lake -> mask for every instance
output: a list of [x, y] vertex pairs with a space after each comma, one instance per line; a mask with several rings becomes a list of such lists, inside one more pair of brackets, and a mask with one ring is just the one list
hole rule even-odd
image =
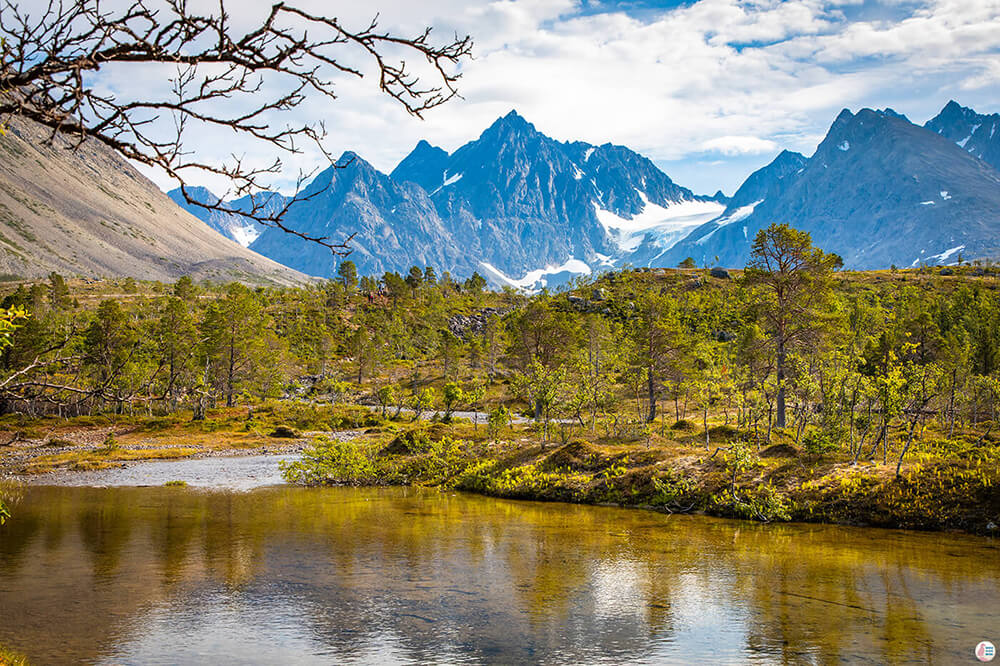
[[508, 501], [434, 490], [267, 487], [246, 490], [182, 487], [81, 487], [27, 486], [12, 521], [0, 529], [0, 643], [28, 655], [31, 664], [520, 663], [975, 663], [971, 652], [981, 639], [1000, 643], [1000, 546], [994, 539], [820, 525], [763, 525], [698, 516], [671, 516], [640, 510]]

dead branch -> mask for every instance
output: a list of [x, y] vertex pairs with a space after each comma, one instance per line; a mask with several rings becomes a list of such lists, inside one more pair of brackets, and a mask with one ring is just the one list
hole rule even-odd
[[[159, 169], [181, 184], [186, 201], [208, 209], [234, 213], [224, 202], [195, 201], [185, 188], [194, 174], [221, 176], [232, 184], [231, 197], [251, 196], [249, 208], [236, 214], [325, 246], [337, 253], [347, 253], [349, 240], [307, 235], [281, 222], [290, 205], [318, 194], [302, 195], [301, 186], [311, 174], [300, 172], [295, 193], [277, 210], [271, 209], [269, 179], [282, 172], [281, 154], [300, 154], [304, 143], [315, 145], [332, 165], [337, 166], [322, 144], [326, 133], [322, 124], [288, 124], [286, 114], [314, 96], [336, 101], [335, 79], [364, 76], [360, 62], [368, 62], [375, 71], [380, 89], [416, 117], [456, 97], [460, 62], [471, 55], [471, 37], [455, 37], [441, 44], [432, 43], [430, 27], [409, 38], [380, 30], [377, 17], [360, 29], [349, 28], [336, 18], [316, 15], [278, 1], [259, 24], [241, 33], [235, 29], [223, 0], [214, 13], [203, 15], [189, 8], [185, 0], [133, 0], [130, 5], [108, 8], [103, 0], [47, 0], [48, 4], [3, 0], [0, 5], [0, 119], [22, 117], [49, 128], [49, 144], [59, 137], [73, 150], [87, 140], [99, 141], [132, 161]], [[249, 164], [237, 153], [224, 163], [211, 163], [184, 148], [185, 131], [193, 124], [215, 127], [270, 147], [280, 155], [266, 166]], [[175, 66], [169, 94], [159, 98], [130, 98], [100, 89], [96, 73], [114, 67], [127, 69], [155, 63]], [[411, 72], [405, 61], [392, 59], [397, 52], [426, 62], [430, 80]]]

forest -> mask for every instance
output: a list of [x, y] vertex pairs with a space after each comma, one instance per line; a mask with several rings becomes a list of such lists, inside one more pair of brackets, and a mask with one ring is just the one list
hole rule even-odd
[[839, 258], [812, 246], [808, 234], [776, 224], [757, 235], [750, 264], [741, 272], [710, 268], [626, 269], [576, 280], [562, 289], [534, 294], [490, 290], [478, 274], [464, 281], [416, 265], [405, 275], [359, 276], [349, 259], [341, 261], [337, 279], [298, 288], [257, 287], [232, 284], [65, 280], [55, 273], [46, 281], [9, 285], [3, 298], [5, 347], [0, 358], [0, 425], [13, 441], [39, 423], [60, 424], [102, 415], [137, 424], [169, 416], [175, 424], [271, 417], [270, 429], [306, 410], [315, 417], [305, 430], [337, 431], [333, 413], [364, 404], [368, 431], [352, 444], [319, 437], [287, 476], [305, 483], [412, 483], [444, 485], [509, 496], [652, 505], [672, 511], [700, 510], [761, 519], [840, 520], [931, 528], [997, 529], [997, 410], [1000, 405], [1000, 301], [996, 268], [988, 262], [861, 273], [841, 271]]

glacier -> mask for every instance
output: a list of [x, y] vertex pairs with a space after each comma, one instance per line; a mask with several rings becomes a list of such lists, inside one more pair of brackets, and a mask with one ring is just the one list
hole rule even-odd
[[657, 246], [665, 250], [672, 247], [694, 229], [711, 220], [716, 218], [725, 210], [725, 206], [715, 201], [683, 200], [664, 207], [650, 201], [645, 193], [635, 190], [644, 203], [644, 209], [629, 220], [602, 208], [594, 201], [595, 212], [601, 225], [612, 238], [622, 252], [633, 252], [638, 248], [647, 234], [653, 235]]

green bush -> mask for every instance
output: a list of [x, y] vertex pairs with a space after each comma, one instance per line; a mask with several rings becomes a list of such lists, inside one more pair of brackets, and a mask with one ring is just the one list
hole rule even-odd
[[764, 484], [751, 489], [739, 488], [734, 491], [728, 488], [719, 494], [711, 497], [709, 501], [709, 513], [721, 516], [766, 522], [777, 521], [790, 521], [792, 508], [788, 498], [768, 484]]
[[100, 451], [104, 453], [110, 453], [119, 450], [120, 446], [115, 436], [113, 431], [110, 431], [105, 438], [103, 447]]
[[430, 450], [431, 446], [431, 441], [427, 430], [422, 427], [413, 427], [401, 433], [393, 439], [385, 449], [384, 453], [395, 455], [406, 455], [424, 453]]
[[279, 464], [283, 475], [288, 482], [306, 485], [350, 485], [354, 486], [383, 485], [392, 469], [389, 461], [379, 458], [371, 448], [351, 442], [336, 440], [320, 437], [314, 447], [308, 449], [304, 452], [301, 460], [292, 462], [283, 461]]
[[819, 455], [829, 453], [837, 450], [844, 439], [845, 434], [841, 428], [810, 428], [803, 437], [802, 443], [804, 450], [809, 453], [815, 455]]
[[670, 469], [661, 475], [652, 477], [653, 495], [648, 502], [652, 506], [664, 507], [673, 505], [684, 500], [690, 496], [695, 489], [695, 484], [686, 478], [675, 473]]

